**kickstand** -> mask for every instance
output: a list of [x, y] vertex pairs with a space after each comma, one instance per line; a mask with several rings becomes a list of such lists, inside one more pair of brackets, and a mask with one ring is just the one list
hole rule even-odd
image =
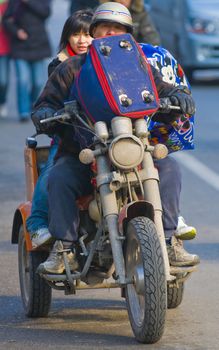
[[67, 253], [65, 250], [63, 253], [63, 257], [64, 261], [66, 274], [67, 280], [65, 284], [65, 294], [68, 295], [77, 293], [75, 291], [74, 281], [71, 275], [71, 273], [67, 257]]

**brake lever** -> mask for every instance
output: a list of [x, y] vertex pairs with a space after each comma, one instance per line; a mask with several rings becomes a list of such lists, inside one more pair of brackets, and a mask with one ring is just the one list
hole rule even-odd
[[62, 121], [71, 119], [71, 115], [70, 117], [69, 113], [66, 113], [65, 111], [65, 113], [57, 115], [55, 113], [53, 117], [51, 117], [44, 119], [40, 120], [41, 125], [42, 124], [53, 121]]
[[167, 97], [165, 98], [161, 98], [160, 100], [160, 104], [159, 108], [161, 113], [168, 113], [172, 110], [179, 110], [181, 109], [180, 106], [175, 106], [171, 104], [171, 100]]

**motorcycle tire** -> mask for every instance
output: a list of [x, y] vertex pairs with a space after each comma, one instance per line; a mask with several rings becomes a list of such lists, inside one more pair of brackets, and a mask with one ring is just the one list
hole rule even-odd
[[21, 295], [22, 301], [26, 316], [34, 318], [39, 317], [46, 317], [50, 309], [52, 293], [51, 287], [35, 272], [37, 268], [41, 262], [45, 261], [48, 256], [48, 252], [36, 251], [32, 251], [28, 252], [26, 248], [26, 244], [23, 226], [21, 226], [19, 231], [18, 248], [18, 258], [19, 276]]
[[[160, 243], [154, 223], [149, 218], [143, 217], [137, 217], [129, 221], [126, 232], [125, 257], [126, 271], [127, 278], [139, 282], [126, 285], [125, 290], [126, 300], [130, 323], [134, 334], [137, 340], [142, 343], [152, 344], [156, 342], [162, 337], [164, 329], [167, 304], [167, 294], [164, 262]], [[137, 279], [136, 278], [136, 271], [139, 271]]]
[[173, 309], [179, 306], [181, 303], [183, 299], [184, 289], [184, 283], [182, 282], [177, 284], [179, 285], [177, 286], [171, 286], [171, 287], [167, 285], [167, 305], [168, 309]]

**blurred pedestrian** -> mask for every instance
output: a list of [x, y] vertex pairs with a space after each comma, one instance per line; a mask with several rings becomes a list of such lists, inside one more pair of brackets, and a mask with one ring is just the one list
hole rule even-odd
[[8, 0], [0, 0], [0, 118], [3, 118], [7, 116], [6, 99], [8, 86], [9, 76], [9, 62], [10, 48], [9, 37], [4, 28], [2, 22], [2, 18], [7, 8], [8, 4]]
[[98, 6], [99, 5], [99, 1], [97, 0], [70, 0], [70, 14], [73, 14], [73, 12], [84, 9], [89, 8], [94, 8]]
[[[151, 18], [144, 5], [144, 1], [142, 0], [114, 0], [114, 2], [120, 3], [128, 8], [131, 14], [133, 21], [133, 35], [137, 42], [142, 43], [147, 43], [153, 45], [160, 45], [160, 36]], [[109, 2], [104, 0], [100, 0], [99, 2], [101, 3], [105, 2]]]
[[45, 59], [51, 56], [51, 50], [48, 36], [45, 25], [46, 21], [50, 14], [50, 8], [51, 0], [9, 0], [8, 7], [3, 18], [3, 23], [11, 37], [11, 55], [15, 62], [16, 75], [17, 81], [17, 97], [19, 116], [20, 121], [25, 121], [29, 120], [32, 107], [33, 104], [37, 98], [45, 82], [45, 77], [46, 63]]

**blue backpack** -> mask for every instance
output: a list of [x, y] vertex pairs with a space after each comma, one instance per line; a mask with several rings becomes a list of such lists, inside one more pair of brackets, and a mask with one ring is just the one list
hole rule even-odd
[[86, 60], [75, 80], [72, 93], [92, 122], [103, 121], [109, 123], [114, 116], [124, 116], [132, 118], [140, 118], [153, 113], [158, 109], [158, 96], [151, 69], [144, 53], [134, 39], [130, 34], [117, 35], [105, 37], [93, 40], [92, 44], [86, 58]]

